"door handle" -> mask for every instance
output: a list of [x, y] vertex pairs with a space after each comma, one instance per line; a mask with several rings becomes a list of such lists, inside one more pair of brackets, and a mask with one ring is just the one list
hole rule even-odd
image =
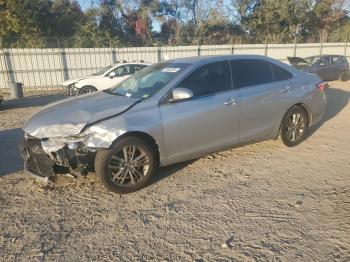
[[238, 101], [236, 99], [232, 98], [230, 99], [229, 99], [223, 104], [228, 105], [233, 105], [237, 104]]

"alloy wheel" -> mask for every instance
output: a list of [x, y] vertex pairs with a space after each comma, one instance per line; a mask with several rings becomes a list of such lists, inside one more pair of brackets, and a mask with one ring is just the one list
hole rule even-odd
[[306, 120], [303, 115], [299, 112], [294, 112], [296, 113], [291, 114], [287, 121], [285, 128], [285, 137], [291, 142], [297, 142], [301, 139], [303, 138], [303, 134], [305, 133], [306, 125]]
[[141, 148], [135, 145], [127, 145], [117, 152], [110, 157], [108, 165], [108, 170], [109, 176], [111, 180], [115, 185], [123, 187], [128, 187], [133, 186], [141, 182], [148, 172], [150, 163], [150, 160], [146, 152]]

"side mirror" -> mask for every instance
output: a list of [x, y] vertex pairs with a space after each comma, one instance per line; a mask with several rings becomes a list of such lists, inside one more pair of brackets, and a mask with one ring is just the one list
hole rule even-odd
[[192, 91], [186, 88], [175, 88], [172, 92], [173, 97], [172, 101], [177, 101], [184, 100], [192, 98], [194, 94], [193, 93]]
[[321, 62], [320, 61], [319, 66], [323, 67], [327, 65], [323, 62]]
[[114, 78], [116, 75], [117, 74], [113, 71], [108, 74], [109, 78]]

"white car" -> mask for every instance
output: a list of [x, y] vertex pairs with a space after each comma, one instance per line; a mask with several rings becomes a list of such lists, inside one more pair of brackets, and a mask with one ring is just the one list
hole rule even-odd
[[108, 66], [93, 74], [89, 76], [73, 79], [68, 80], [62, 83], [62, 85], [66, 90], [69, 95], [78, 95], [93, 92], [98, 90], [102, 90], [110, 88], [114, 86], [131, 75], [140, 70], [150, 65], [149, 63], [139, 62], [132, 62], [128, 63], [118, 63]]

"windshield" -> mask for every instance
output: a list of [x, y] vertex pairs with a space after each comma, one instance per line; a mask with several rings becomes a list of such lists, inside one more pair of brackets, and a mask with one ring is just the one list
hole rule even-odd
[[112, 65], [110, 65], [102, 69], [97, 72], [92, 74], [92, 76], [98, 76], [102, 75], [112, 68]]
[[107, 91], [108, 93], [135, 98], [146, 98], [150, 97], [155, 94], [165, 86], [169, 82], [190, 64], [176, 63], [158, 63], [145, 68], [138, 72], [119, 84], [112, 88]]

